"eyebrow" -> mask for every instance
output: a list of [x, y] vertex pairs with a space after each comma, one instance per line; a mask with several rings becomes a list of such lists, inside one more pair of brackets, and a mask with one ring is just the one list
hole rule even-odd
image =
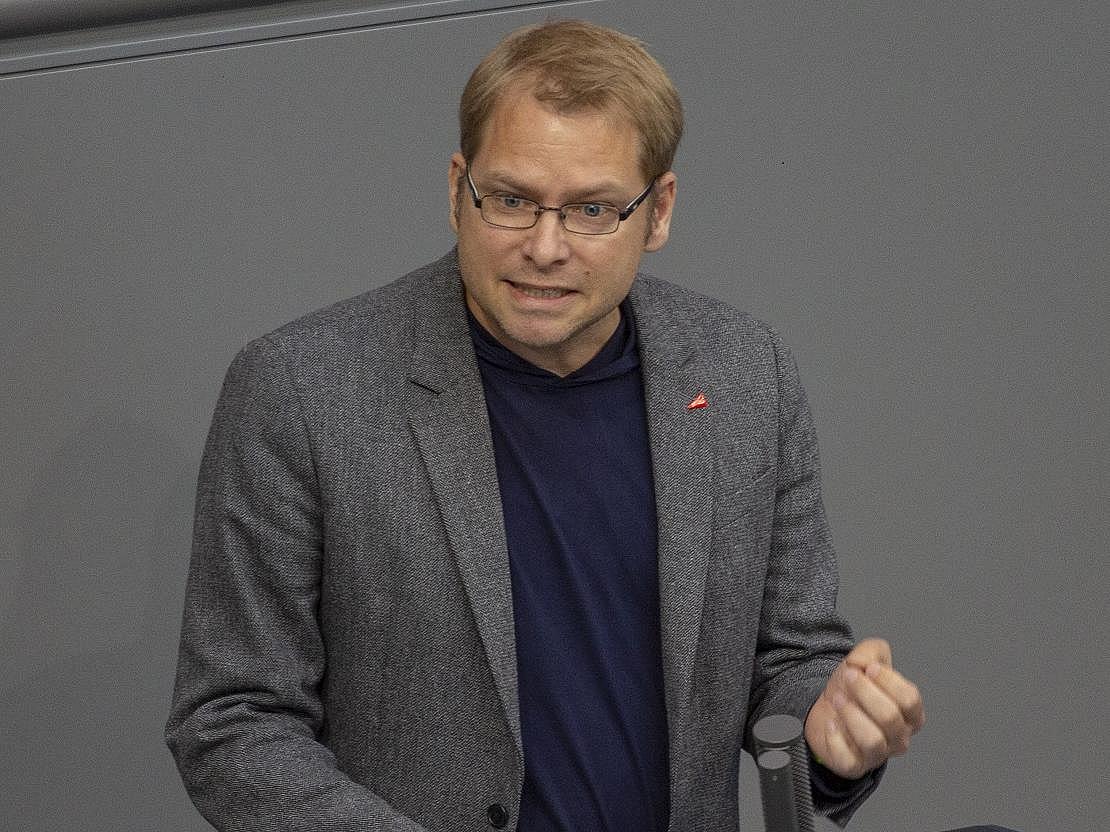
[[[625, 196], [626, 186], [613, 180], [604, 180], [588, 188], [572, 192], [564, 204], [568, 204], [595, 199], [616, 203], [627, 201]], [[526, 196], [536, 196], [535, 189], [517, 180], [510, 174], [497, 171], [490, 171], [482, 176], [487, 186], [495, 190], [511, 190]]]

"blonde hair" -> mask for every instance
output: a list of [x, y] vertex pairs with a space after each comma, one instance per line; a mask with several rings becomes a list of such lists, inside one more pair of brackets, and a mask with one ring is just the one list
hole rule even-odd
[[637, 130], [640, 146], [640, 167], [646, 178], [654, 178], [671, 169], [683, 128], [682, 106], [676, 88], [657, 61], [648, 54], [641, 41], [616, 31], [582, 20], [555, 20], [518, 29], [504, 38], [476, 67], [463, 92], [459, 105], [460, 147], [463, 156], [469, 163], [480, 149], [484, 130], [498, 101], [509, 89], [520, 84], [557, 112], [589, 110], [615, 113], [628, 119]]

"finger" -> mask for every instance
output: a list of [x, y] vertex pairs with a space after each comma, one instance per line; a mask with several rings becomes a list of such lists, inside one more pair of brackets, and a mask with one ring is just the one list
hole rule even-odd
[[887, 753], [904, 754], [909, 748], [909, 739], [914, 731], [902, 713], [897, 703], [866, 674], [853, 669], [846, 674], [850, 679], [848, 683], [847, 698], [881, 732], [887, 746]]
[[831, 717], [825, 724], [824, 737], [824, 753], [821, 758], [821, 762], [826, 768], [847, 779], [855, 779], [862, 775], [866, 770], [857, 750], [848, 740], [839, 721]]
[[858, 708], [883, 735], [888, 754], [903, 754], [908, 750], [910, 738], [914, 730], [907, 722], [897, 702], [868, 675], [852, 668], [845, 674], [848, 679], [846, 699]]
[[919, 689], [901, 674], [892, 668], [874, 663], [866, 668], [865, 675], [896, 704], [912, 733], [919, 731], [924, 724], [925, 718], [923, 702]]
[[858, 666], [845, 659], [834, 671], [827, 684], [830, 694], [838, 692], [847, 694], [855, 680], [865, 672], [867, 666]]
[[850, 700], [841, 704], [838, 710], [838, 718], [845, 741], [855, 752], [863, 767], [862, 773], [877, 767], [890, 756], [891, 750], [885, 734], [856, 703]]

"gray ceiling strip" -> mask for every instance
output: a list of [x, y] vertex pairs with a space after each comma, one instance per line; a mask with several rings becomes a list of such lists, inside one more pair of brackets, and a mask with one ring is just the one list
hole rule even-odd
[[297, 4], [301, 12], [293, 17], [279, 4], [200, 15], [0, 41], [0, 77], [68, 69], [119, 61], [168, 55], [199, 50], [350, 31], [413, 22], [420, 22], [486, 13], [565, 7], [593, 4], [605, 0], [542, 0], [512, 3], [505, 0], [434, 0], [430, 2], [399, 3], [337, 12], [333, 3], [328, 11], [305, 13], [303, 4]]
[[271, 5], [284, 0], [0, 0], [0, 39], [47, 34], [107, 25], [130, 23], [252, 6]]

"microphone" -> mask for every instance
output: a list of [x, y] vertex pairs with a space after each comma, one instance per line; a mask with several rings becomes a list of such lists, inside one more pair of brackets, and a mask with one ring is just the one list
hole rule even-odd
[[814, 827], [808, 756], [803, 735], [803, 727], [800, 720], [791, 715], [770, 715], [759, 720], [753, 728], [755, 747], [755, 759], [759, 776], [765, 832], [814, 832]]

